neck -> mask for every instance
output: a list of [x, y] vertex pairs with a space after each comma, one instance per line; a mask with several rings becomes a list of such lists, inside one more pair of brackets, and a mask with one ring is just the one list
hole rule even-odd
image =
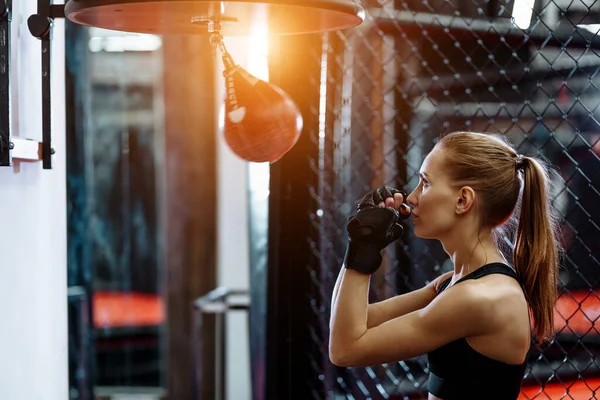
[[462, 277], [491, 262], [506, 262], [496, 246], [493, 239], [491, 230], [478, 233], [480, 234], [475, 233], [466, 238], [460, 235], [451, 235], [452, 239], [445, 239], [441, 241], [444, 249], [451, 259], [454, 266], [454, 274], [458, 280]]

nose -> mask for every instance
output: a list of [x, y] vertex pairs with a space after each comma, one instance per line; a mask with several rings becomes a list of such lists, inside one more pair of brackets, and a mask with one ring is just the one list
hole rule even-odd
[[417, 205], [417, 197], [416, 193], [417, 189], [416, 187], [408, 196], [406, 200], [407, 203], [413, 207]]

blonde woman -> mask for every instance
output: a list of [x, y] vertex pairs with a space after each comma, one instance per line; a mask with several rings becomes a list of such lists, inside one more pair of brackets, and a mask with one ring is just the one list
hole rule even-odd
[[[329, 351], [332, 364], [349, 367], [391, 363], [427, 354], [430, 371], [428, 386], [429, 400], [480, 399], [518, 399], [533, 330], [535, 340], [543, 342], [552, 336], [559, 249], [549, 195], [549, 171], [540, 160], [519, 155], [503, 138], [493, 135], [456, 131], [442, 138], [426, 158], [420, 170], [420, 183], [409, 196], [390, 188], [381, 188], [366, 195], [358, 205], [358, 211], [348, 222], [349, 246], [333, 293]], [[416, 237], [440, 240], [455, 269], [441, 276], [423, 288], [370, 305], [367, 298], [370, 276], [380, 267], [382, 250], [403, 233], [398, 220], [411, 217]], [[518, 220], [512, 259], [506, 259], [499, 247], [497, 230], [509, 222], [514, 213]]]

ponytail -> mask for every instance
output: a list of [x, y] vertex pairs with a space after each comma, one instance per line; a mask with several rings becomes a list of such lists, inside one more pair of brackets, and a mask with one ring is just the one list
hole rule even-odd
[[517, 169], [523, 170], [523, 190], [513, 256], [513, 263], [522, 285], [533, 319], [533, 327], [538, 345], [552, 338], [554, 327], [554, 305], [557, 294], [557, 277], [560, 248], [555, 233], [556, 223], [550, 198], [550, 180], [548, 171], [542, 163], [534, 158], [518, 156]]

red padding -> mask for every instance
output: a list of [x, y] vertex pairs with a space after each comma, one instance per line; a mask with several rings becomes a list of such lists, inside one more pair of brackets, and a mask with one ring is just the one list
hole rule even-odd
[[93, 296], [93, 310], [94, 326], [97, 328], [106, 328], [129, 327], [152, 326], [161, 325], [165, 320], [164, 305], [162, 300], [158, 295], [126, 292], [95, 292]]
[[517, 400], [588, 400], [598, 398], [600, 397], [600, 378], [596, 379], [582, 380], [571, 382], [566, 382], [563, 384], [555, 384], [547, 385], [543, 388], [538, 386], [530, 387], [523, 387], [521, 394]]
[[555, 320], [554, 324], [556, 333], [560, 333], [567, 334], [571, 333], [598, 335], [600, 326], [600, 322], [598, 320], [600, 316], [600, 303], [599, 294], [595, 292], [585, 291], [563, 293], [560, 295], [555, 306]]

